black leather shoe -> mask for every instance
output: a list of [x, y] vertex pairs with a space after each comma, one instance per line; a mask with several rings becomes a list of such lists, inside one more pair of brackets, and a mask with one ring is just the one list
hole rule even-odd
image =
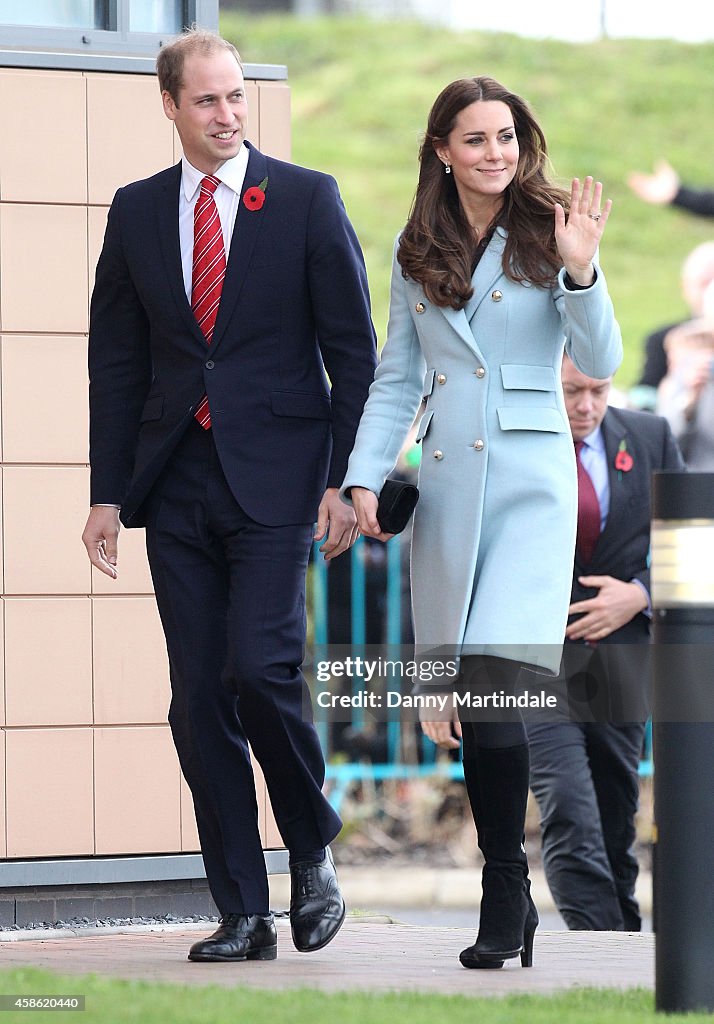
[[299, 862], [290, 865], [291, 887], [290, 918], [293, 941], [297, 951], [306, 952], [319, 950], [328, 944], [336, 935], [344, 920], [346, 908], [338, 883], [331, 852], [328, 845], [324, 859], [320, 864]]
[[255, 915], [229, 914], [221, 918], [219, 928], [210, 936], [193, 944], [187, 958], [192, 961], [224, 961], [273, 960], [277, 958], [277, 937], [273, 915]]

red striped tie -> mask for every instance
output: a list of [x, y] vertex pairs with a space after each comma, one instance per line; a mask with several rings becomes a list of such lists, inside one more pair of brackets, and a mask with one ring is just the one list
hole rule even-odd
[[[226, 262], [222, 228], [214, 196], [215, 190], [220, 183], [219, 178], [208, 176], [202, 179], [199, 194], [194, 211], [194, 239], [192, 281], [192, 310], [208, 344], [211, 344], [226, 268]], [[194, 416], [205, 430], [211, 428], [211, 417], [207, 397], [205, 394]]]

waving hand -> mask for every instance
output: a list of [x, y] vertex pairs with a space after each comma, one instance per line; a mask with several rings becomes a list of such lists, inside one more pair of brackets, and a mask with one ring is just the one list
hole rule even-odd
[[570, 209], [567, 217], [561, 204], [555, 204], [555, 234], [557, 247], [567, 273], [576, 284], [587, 286], [594, 281], [593, 260], [603, 234], [613, 203], [609, 199], [602, 205], [602, 184], [598, 182], [593, 183], [593, 178], [589, 176], [584, 179], [582, 190], [578, 177], [572, 180]]

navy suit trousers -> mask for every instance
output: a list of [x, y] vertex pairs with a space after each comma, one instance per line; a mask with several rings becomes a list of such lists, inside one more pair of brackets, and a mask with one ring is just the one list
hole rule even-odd
[[221, 913], [268, 913], [268, 889], [249, 746], [262, 769], [279, 830], [293, 858], [325, 846], [339, 831], [342, 823], [322, 794], [324, 760], [312, 719], [309, 693], [301, 671], [305, 634], [305, 577], [313, 529], [311, 524], [266, 527], [254, 521], [239, 507], [226, 482], [210, 430], [205, 431], [192, 422], [151, 492], [147, 508], [147, 551], [169, 655], [172, 695], [169, 719], [182, 770], [192, 793], [209, 888]]

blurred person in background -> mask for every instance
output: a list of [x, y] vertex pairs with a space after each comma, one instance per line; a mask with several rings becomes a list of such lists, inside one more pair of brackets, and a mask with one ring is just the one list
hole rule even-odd
[[673, 328], [665, 337], [664, 346], [667, 355], [668, 369], [657, 390], [657, 412], [666, 417], [680, 445], [687, 467], [691, 470], [709, 472], [714, 471], [714, 281], [704, 295], [703, 316]]
[[668, 370], [668, 363], [664, 345], [665, 336], [679, 325], [703, 315], [707, 290], [714, 282], [714, 241], [708, 241], [696, 246], [687, 256], [682, 264], [681, 275], [681, 293], [687, 306], [688, 314], [685, 320], [680, 320], [666, 325], [653, 332], [645, 339], [644, 348], [645, 363], [637, 385], [629, 391], [628, 402], [635, 407], [652, 411], [656, 408], [657, 396], [656, 390]]

